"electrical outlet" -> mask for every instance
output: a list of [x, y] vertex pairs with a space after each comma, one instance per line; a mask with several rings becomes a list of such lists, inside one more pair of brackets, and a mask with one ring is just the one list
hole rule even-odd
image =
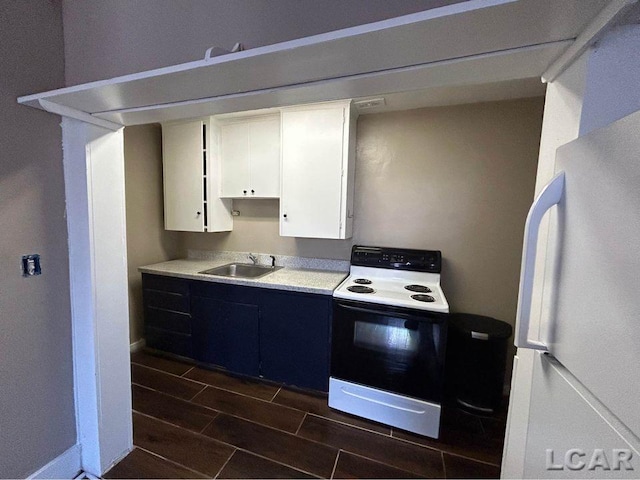
[[35, 276], [41, 274], [40, 255], [38, 254], [23, 255], [21, 264], [22, 268], [22, 275], [25, 277]]

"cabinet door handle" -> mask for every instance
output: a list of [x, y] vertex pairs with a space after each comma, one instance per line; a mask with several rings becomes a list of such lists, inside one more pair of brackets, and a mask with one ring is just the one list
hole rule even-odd
[[284, 216], [282, 217], [287, 218], [287, 214], [286, 213], [282, 215]]
[[251, 192], [253, 194], [256, 192], [252, 189]]
[[201, 213], [202, 212], [198, 211], [196, 212], [197, 216], [201, 215]]

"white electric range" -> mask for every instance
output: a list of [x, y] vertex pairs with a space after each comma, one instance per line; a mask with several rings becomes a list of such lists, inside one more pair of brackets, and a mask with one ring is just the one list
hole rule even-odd
[[405, 270], [397, 270], [371, 267], [351, 266], [349, 275], [334, 291], [333, 297], [343, 299], [415, 309], [445, 313], [449, 313], [449, 306], [440, 285], [440, 274]]
[[437, 439], [439, 435], [441, 405], [443, 392], [448, 303], [440, 285], [440, 276], [442, 260], [441, 251], [358, 246], [352, 248], [350, 274], [334, 291], [332, 335], [331, 373], [329, 391], [329, 407]]

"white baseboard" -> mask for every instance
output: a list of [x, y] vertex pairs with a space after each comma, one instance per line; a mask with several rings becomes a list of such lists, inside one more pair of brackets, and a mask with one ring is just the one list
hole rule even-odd
[[76, 477], [81, 470], [81, 452], [80, 445], [76, 444], [59, 456], [32, 474], [27, 477], [27, 479], [61, 479], [66, 478], [70, 479]]
[[130, 345], [130, 352], [133, 353], [138, 351], [145, 347], [145, 343], [146, 345], [145, 339], [141, 339], [131, 344]]

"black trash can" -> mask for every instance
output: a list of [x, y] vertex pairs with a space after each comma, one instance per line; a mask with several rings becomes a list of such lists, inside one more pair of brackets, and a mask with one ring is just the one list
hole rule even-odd
[[512, 333], [512, 327], [505, 322], [489, 317], [471, 314], [457, 313], [449, 315], [447, 362], [447, 381], [449, 393], [458, 405], [482, 413], [494, 413], [501, 407], [509, 337]]

